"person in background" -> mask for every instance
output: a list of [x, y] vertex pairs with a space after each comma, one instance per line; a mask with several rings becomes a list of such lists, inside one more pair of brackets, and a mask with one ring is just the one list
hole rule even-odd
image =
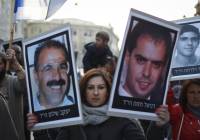
[[[19, 45], [15, 44], [14, 45], [13, 43], [12, 48], [15, 52], [15, 54], [16, 58], [20, 65], [24, 68], [24, 64], [23, 53], [22, 49]], [[27, 120], [26, 119], [26, 115], [28, 112], [28, 96], [27, 91], [24, 91], [23, 96], [23, 104], [24, 108], [23, 106], [24, 112], [24, 122], [25, 124]], [[7, 70], [7, 74], [14, 75], [12, 76], [17, 76], [17, 72], [11, 67]], [[26, 136], [26, 140], [30, 140], [30, 133], [28, 129], [27, 131], [27, 127], [24, 125], [25, 134]], [[11, 62], [9, 65], [13, 65]]]
[[8, 105], [6, 100], [0, 92], [0, 115], [1, 113], [0, 118], [0, 138], [3, 140], [19, 140], [19, 137], [14, 123], [12, 119], [12, 117], [9, 110]]
[[191, 140], [189, 139], [195, 140], [199, 140], [200, 138], [200, 79], [192, 79], [184, 81], [179, 100], [179, 103], [174, 105], [175, 104], [169, 105], [170, 118], [170, 121], [172, 128], [173, 139], [176, 140]]
[[16, 57], [18, 61], [20, 64], [20, 65], [24, 66], [23, 52], [21, 47], [19, 45], [15, 44], [12, 46], [13, 50], [15, 50]]
[[[14, 127], [16, 128], [17, 134], [19, 136], [19, 140], [25, 140], [24, 127], [24, 122], [23, 124], [24, 119], [23, 114], [23, 93], [25, 92], [26, 88], [25, 76], [25, 72], [21, 65], [19, 63], [16, 58], [15, 52], [12, 48], [8, 48], [5, 53], [0, 53], [0, 91], [2, 95], [6, 101], [8, 105], [8, 110], [10, 113], [11, 119], [12, 119], [14, 123]], [[6, 74], [6, 65], [8, 61], [10, 63], [9, 67], [10, 69], [14, 69], [16, 72], [16, 76], [14, 76]], [[5, 126], [0, 126], [3, 127]]]
[[114, 76], [115, 71], [117, 64], [118, 57], [117, 59], [117, 57], [113, 55], [113, 57], [108, 56], [106, 59], [104, 64], [99, 66], [98, 69], [101, 69], [106, 71], [110, 73], [112, 77], [113, 76]]
[[112, 57], [113, 55], [108, 45], [109, 39], [109, 35], [105, 31], [101, 31], [96, 34], [96, 42], [91, 42], [85, 45], [84, 48], [86, 49], [86, 53], [83, 58], [82, 63], [83, 61], [84, 72], [86, 72], [91, 69], [94, 68], [96, 68], [104, 64], [105, 64], [106, 59], [108, 56]]
[[[143, 131], [136, 120], [131, 120], [124, 118], [115, 117], [107, 116], [108, 102], [108, 101], [110, 94], [112, 80], [110, 74], [107, 72], [103, 70], [99, 69], [90, 69], [92, 70], [87, 71], [80, 81], [80, 90], [82, 102], [84, 121], [84, 125], [83, 123], [82, 129], [85, 135], [84, 140], [145, 140], [145, 137]], [[59, 140], [62, 140], [66, 138], [65, 133], [65, 131], [63, 131], [61, 136]]]

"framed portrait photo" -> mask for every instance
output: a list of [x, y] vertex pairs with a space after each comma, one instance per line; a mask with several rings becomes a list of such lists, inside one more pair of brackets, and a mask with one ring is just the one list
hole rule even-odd
[[160, 105], [165, 104], [166, 97], [169, 77], [170, 71], [171, 60], [174, 48], [180, 28], [175, 24], [158, 18], [133, 9], [131, 9], [128, 20], [123, 41], [117, 66], [115, 74], [110, 98], [109, 103], [108, 115], [115, 116], [138, 118], [143, 119], [152, 120], [156, 120], [157, 118], [155, 111]]
[[180, 80], [196, 78], [200, 77], [200, 31], [200, 20], [198, 15], [197, 17], [187, 18], [175, 21], [174, 20], [175, 23], [180, 25], [181, 28], [176, 47], [175, 48], [175, 52], [172, 59], [172, 75], [171, 79], [172, 81], [176, 80]]
[[26, 75], [27, 88], [29, 100], [29, 106], [30, 112], [35, 114], [37, 117], [39, 122], [32, 128], [35, 130], [73, 125], [82, 123], [82, 114], [80, 102], [79, 92], [79, 88], [77, 80], [77, 76], [75, 64], [74, 55], [73, 45], [71, 39], [71, 32], [70, 27], [66, 25], [66, 26], [48, 32], [40, 35], [28, 40], [24, 41], [24, 55]]

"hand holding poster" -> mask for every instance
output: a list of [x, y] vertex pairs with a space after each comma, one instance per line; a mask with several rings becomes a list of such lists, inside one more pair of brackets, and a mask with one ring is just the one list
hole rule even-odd
[[70, 32], [70, 27], [65, 27], [34, 38], [29, 40], [24, 43], [25, 56], [25, 62], [27, 78], [28, 91], [29, 95], [29, 99], [30, 111], [36, 115], [38, 119], [39, 123], [35, 125], [34, 129], [42, 129], [70, 125], [74, 124], [78, 124], [82, 122], [82, 117], [80, 107], [80, 100], [75, 67], [74, 60], [73, 48], [71, 43]]
[[180, 30], [178, 26], [174, 24], [157, 18], [132, 9], [130, 13], [122, 48], [115, 76], [109, 104], [109, 110], [108, 114], [116, 116], [133, 117], [144, 119], [154, 120], [158, 118], [156, 117], [155, 111], [160, 105], [165, 104], [165, 100], [167, 91], [167, 83], [170, 71], [170, 65], [173, 51], [179, 30]]

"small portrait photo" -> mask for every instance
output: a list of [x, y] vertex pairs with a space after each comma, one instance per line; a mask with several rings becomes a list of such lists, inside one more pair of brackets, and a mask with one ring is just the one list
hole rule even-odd
[[[29, 97], [29, 101], [30, 111], [37, 115], [39, 123], [35, 125], [35, 129], [42, 129], [63, 126], [80, 123], [82, 119], [81, 116], [80, 101], [76, 71], [74, 61], [74, 54], [73, 48], [71, 42], [70, 32], [70, 28], [64, 27], [66, 28], [61, 28], [54, 31], [50, 31], [44, 35], [38, 36], [25, 42], [24, 43], [24, 47], [25, 53], [24, 53], [26, 73], [27, 77], [27, 84]], [[69, 121], [73, 119], [73, 121]]]
[[175, 21], [175, 23], [179, 24], [181, 28], [181, 30], [178, 39], [175, 49], [175, 52], [172, 59], [172, 80], [178, 80], [194, 78], [199, 77], [200, 69], [200, 49], [199, 45], [200, 41], [200, 20], [195, 17], [191, 17], [193, 18], [188, 18], [180, 20]]
[[177, 25], [157, 18], [135, 10], [131, 10], [127, 26], [119, 60], [117, 67], [113, 85], [109, 107], [109, 111], [111, 115], [131, 116], [136, 115], [133, 117], [144, 119], [152, 120], [156, 119], [155, 110], [161, 105], [165, 103], [165, 99], [166, 95], [168, 82], [170, 71], [170, 67], [173, 51], [177, 38], [178, 33], [180, 29]]

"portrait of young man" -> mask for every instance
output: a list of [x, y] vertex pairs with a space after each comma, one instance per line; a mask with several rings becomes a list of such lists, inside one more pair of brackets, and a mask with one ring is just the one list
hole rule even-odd
[[180, 26], [180, 31], [176, 46], [174, 52], [172, 60], [172, 69], [171, 73], [172, 75], [171, 80], [173, 81], [186, 79], [197, 78], [199, 77], [200, 69], [200, 46], [199, 48], [200, 40], [200, 21], [198, 18], [192, 17], [190, 18], [182, 19], [175, 21], [174, 22]]
[[166, 103], [165, 102], [167, 93], [170, 70], [171, 61], [174, 47], [176, 42], [180, 27], [175, 24], [136, 10], [135, 9], [131, 9], [127, 24], [125, 33], [120, 54], [117, 65], [112, 87], [111, 96], [109, 102], [108, 115], [116, 116], [129, 117], [133, 117], [141, 119], [152, 120], [157, 120], [158, 118], [157, 114], [155, 113], [157, 108]]
[[38, 87], [38, 92], [33, 101], [34, 103], [34, 110], [37, 111], [41, 110], [54, 108], [74, 104], [73, 97], [69, 95], [70, 81], [70, 77], [69, 73], [70, 69], [68, 53], [64, 44], [58, 41], [54, 40], [48, 40], [38, 45], [40, 46], [36, 48], [34, 58], [34, 78], [36, 83]]
[[170, 33], [166, 31], [163, 27], [151, 23], [145, 22], [138, 22], [135, 26], [129, 35], [127, 39], [125, 54], [124, 62], [124, 66], [121, 77], [124, 79], [119, 86], [118, 92], [120, 96], [137, 98], [159, 102], [163, 96], [162, 89], [163, 82], [165, 77], [166, 67], [168, 63], [169, 54], [172, 47], [171, 48], [172, 43], [172, 39]]
[[199, 29], [193, 25], [185, 24], [187, 25], [181, 25], [181, 29], [178, 41], [177, 42], [176, 53], [172, 61], [172, 68], [182, 67], [195, 66], [200, 65], [200, 56], [198, 56], [196, 55], [196, 51], [199, 45], [200, 36]]

